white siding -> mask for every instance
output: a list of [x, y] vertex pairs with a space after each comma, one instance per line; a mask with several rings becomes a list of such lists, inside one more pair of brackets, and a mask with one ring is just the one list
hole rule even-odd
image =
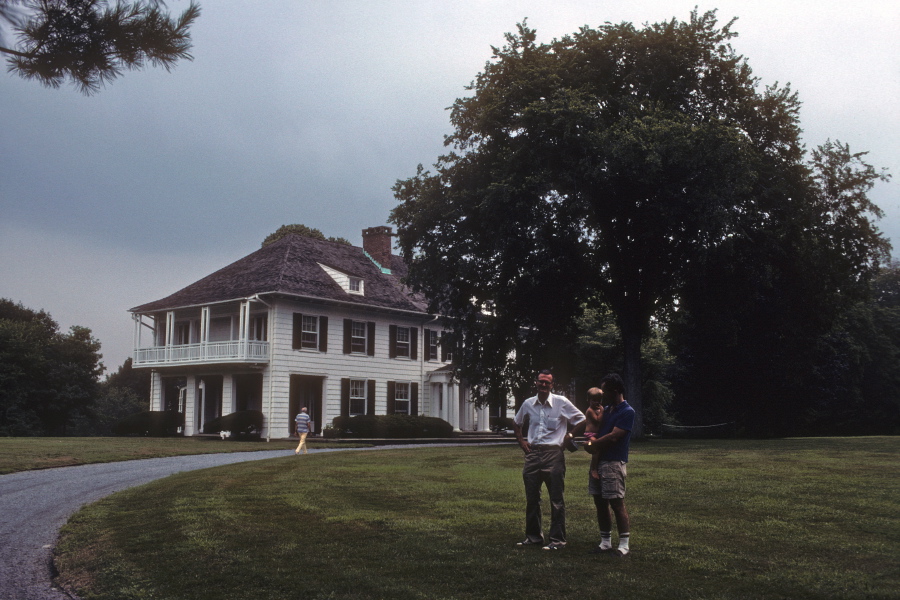
[[[330, 424], [341, 412], [341, 378], [375, 380], [375, 414], [386, 414], [388, 381], [418, 383], [418, 413], [437, 417], [437, 408], [431, 405], [432, 386], [426, 381], [428, 373], [444, 365], [439, 361], [425, 361], [424, 328], [440, 330], [436, 322], [426, 315], [407, 315], [313, 302], [283, 300], [269, 301], [271, 308], [268, 321], [269, 361], [261, 370], [263, 376], [261, 409], [265, 416], [264, 437], [285, 438], [290, 436], [293, 417], [290, 413], [290, 375], [305, 375], [323, 378], [322, 415], [317, 417], [316, 432]], [[185, 411], [185, 434], [190, 435], [198, 433], [196, 419], [196, 383], [206, 375], [219, 375], [223, 377], [222, 414], [234, 412], [234, 375], [261, 371], [245, 365], [226, 366], [192, 365], [190, 371], [170, 369], [154, 373], [150, 404], [153, 410], [162, 410], [162, 387], [160, 377], [187, 376], [187, 393]], [[311, 349], [292, 349], [294, 313], [328, 318], [326, 353]], [[344, 321], [348, 319], [375, 323], [374, 356], [343, 353]], [[416, 359], [389, 358], [389, 330], [391, 325], [417, 328]], [[213, 311], [211, 337], [235, 336], [233, 327], [236, 317], [226, 327], [226, 321], [217, 321], [216, 317], [228, 316], [226, 308], [217, 305]], [[261, 304], [254, 304], [252, 315], [260, 314]]]
[[[286, 301], [279, 301], [274, 306], [269, 368], [273, 374], [272, 397], [272, 437], [285, 437], [289, 435], [292, 417], [289, 413], [290, 375], [307, 375], [324, 377], [323, 420], [316, 425], [319, 431], [340, 415], [341, 378], [375, 379], [375, 414], [386, 414], [387, 381], [416, 382], [419, 386], [419, 414], [431, 414], [429, 403], [430, 389], [425, 383], [425, 374], [441, 365], [436, 361], [424, 362], [423, 326], [431, 319], [424, 315], [419, 318], [396, 314], [346, 310], [328, 306]], [[328, 348], [326, 353], [311, 349], [292, 349], [293, 313], [328, 317]], [[375, 339], [374, 356], [343, 353], [344, 323], [345, 318], [375, 323]], [[418, 332], [417, 359], [389, 358], [389, 325], [416, 327]]]

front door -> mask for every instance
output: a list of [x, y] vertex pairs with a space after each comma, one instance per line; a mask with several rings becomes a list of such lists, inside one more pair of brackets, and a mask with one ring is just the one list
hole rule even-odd
[[205, 376], [198, 378], [196, 397], [198, 402], [197, 409], [197, 421], [198, 425], [197, 432], [202, 432], [206, 424], [222, 415], [221, 407], [223, 384], [223, 377], [214, 375], [212, 376]]
[[289, 424], [290, 435], [295, 435], [294, 426], [294, 420], [301, 407], [306, 407], [313, 423], [313, 433], [320, 434], [324, 424], [322, 420], [324, 414], [322, 402], [323, 395], [324, 377], [300, 375], [290, 375]]
[[257, 373], [255, 374], [240, 374], [234, 376], [235, 402], [236, 411], [254, 410], [262, 411], [262, 401], [263, 379], [262, 374]]

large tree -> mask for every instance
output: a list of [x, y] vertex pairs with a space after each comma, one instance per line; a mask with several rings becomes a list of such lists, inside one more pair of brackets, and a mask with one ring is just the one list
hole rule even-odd
[[193, 2], [176, 18], [163, 11], [164, 0], [139, 0], [131, 3], [118, 1], [112, 4], [104, 0], [0, 0], [0, 24], [11, 25], [19, 42], [15, 47], [7, 47], [0, 38], [0, 52], [8, 56], [8, 70], [28, 79], [34, 79], [46, 86], [56, 88], [68, 80], [86, 94], [93, 93], [122, 74], [125, 69], [136, 70], [148, 63], [169, 70], [181, 59], [192, 60], [190, 27], [200, 14], [199, 6]]
[[[536, 42], [536, 32], [522, 23], [471, 84], [472, 95], [456, 100], [450, 113], [454, 131], [445, 141], [453, 149], [435, 164], [433, 173], [423, 170], [393, 188], [399, 203], [390, 217], [398, 226], [400, 247], [410, 263], [409, 283], [429, 298], [432, 310], [445, 315], [461, 341], [460, 375], [490, 391], [514, 388], [536, 364], [560, 361], [572, 346], [573, 320], [584, 307], [605, 303], [613, 310], [623, 337], [625, 377], [629, 401], [637, 411], [635, 434], [642, 435], [640, 349], [653, 317], [664, 317], [676, 307], [680, 287], [713, 249], [761, 224], [768, 227], [793, 218], [792, 203], [813, 207], [817, 200], [810, 168], [804, 162], [798, 120], [799, 100], [789, 87], [760, 87], [748, 64], [731, 46], [733, 20], [721, 27], [713, 12], [693, 12], [688, 22], [674, 20], [637, 28], [629, 23], [588, 28], [543, 45]], [[871, 257], [864, 247], [861, 255], [844, 256], [862, 271]], [[833, 235], [856, 235], [852, 226]]]
[[72, 419], [89, 411], [97, 389], [98, 379], [104, 368], [101, 362], [100, 345], [87, 328], [75, 326], [67, 333], [59, 333], [57, 324], [45, 311], [33, 311], [7, 299], [0, 299], [0, 435], [64, 435]]

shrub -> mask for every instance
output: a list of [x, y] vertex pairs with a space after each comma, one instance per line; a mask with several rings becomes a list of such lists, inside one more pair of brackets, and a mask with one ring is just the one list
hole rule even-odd
[[338, 417], [333, 420], [334, 428], [340, 431], [347, 436], [365, 438], [417, 438], [424, 437], [431, 438], [452, 436], [453, 430], [452, 425], [441, 419], [433, 417], [402, 415], [362, 415], [351, 417]]
[[509, 417], [490, 417], [489, 423], [491, 431], [498, 432], [514, 429], [514, 420]]
[[232, 438], [244, 437], [245, 438], [259, 438], [263, 425], [263, 412], [256, 410], [246, 410], [236, 412], [221, 416], [205, 424], [203, 429], [204, 433], [218, 433], [221, 431], [230, 431]]
[[184, 414], [173, 411], [142, 411], [128, 416], [117, 422], [114, 428], [115, 435], [138, 435], [154, 437], [163, 437], [179, 435], [178, 428], [184, 425]]

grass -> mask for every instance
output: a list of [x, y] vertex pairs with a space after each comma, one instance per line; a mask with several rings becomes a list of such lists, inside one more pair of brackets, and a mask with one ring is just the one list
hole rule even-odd
[[[137, 437], [81, 438], [0, 437], [0, 475], [20, 471], [127, 460], [213, 453], [286, 449], [295, 448], [298, 442], [294, 440], [275, 440], [270, 442], [224, 441], [218, 438], [151, 438]], [[323, 440], [308, 439], [309, 448], [334, 446]]]
[[569, 547], [560, 553], [513, 547], [523, 535], [524, 495], [521, 480], [521, 454], [514, 446], [422, 448], [293, 456], [181, 474], [109, 497], [80, 511], [62, 531], [56, 558], [61, 583], [87, 600], [174, 599], [476, 599], [569, 597], [699, 599], [764, 598], [897, 598], [900, 593], [900, 437], [795, 439], [775, 441], [646, 441], [633, 446], [627, 495], [632, 519], [631, 556], [624, 559], [586, 554], [598, 537], [592, 504], [585, 492], [587, 454], [570, 454], [567, 496]]

